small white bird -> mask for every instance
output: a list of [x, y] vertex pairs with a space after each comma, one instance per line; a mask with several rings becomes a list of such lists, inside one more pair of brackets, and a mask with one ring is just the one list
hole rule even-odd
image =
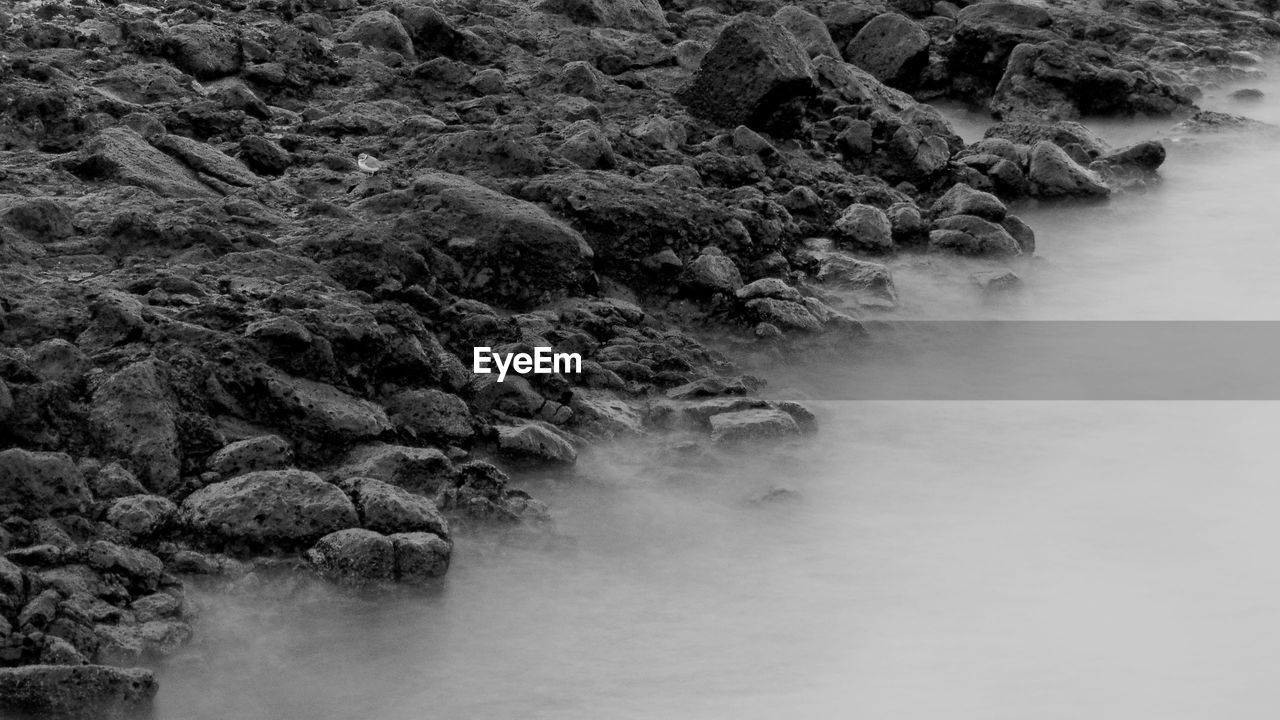
[[362, 172], [369, 174], [375, 174], [383, 168], [383, 164], [380, 160], [362, 152], [357, 159], [358, 168]]

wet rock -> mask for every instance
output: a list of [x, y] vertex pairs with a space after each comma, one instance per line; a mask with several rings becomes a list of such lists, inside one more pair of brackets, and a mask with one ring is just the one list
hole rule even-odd
[[356, 526], [359, 519], [352, 502], [339, 488], [322, 480], [313, 473], [297, 470], [278, 470], [254, 472], [204, 487], [186, 498], [181, 505], [182, 519], [193, 530], [234, 545], [256, 547], [273, 546], [292, 547], [311, 542], [331, 532]]
[[604, 100], [609, 83], [608, 79], [599, 71], [590, 64], [584, 61], [573, 61], [565, 64], [561, 70], [558, 82], [560, 89], [567, 94], [592, 100]]
[[1019, 276], [1011, 270], [1002, 269], [997, 270], [982, 271], [974, 273], [970, 276], [970, 280], [983, 291], [990, 292], [1006, 291], [1016, 287], [1022, 283]]
[[764, 408], [743, 410], [717, 414], [710, 417], [711, 439], [718, 444], [734, 444], [776, 439], [799, 435], [802, 431], [793, 416], [781, 410]]
[[964, 183], [957, 183], [933, 204], [931, 211], [935, 218], [943, 218], [958, 215], [973, 215], [998, 223], [1007, 215], [1007, 207], [994, 195], [976, 190]]
[[1052, 142], [1043, 141], [1036, 144], [1031, 150], [1028, 177], [1031, 184], [1031, 192], [1033, 196], [1050, 198], [1063, 197], [1105, 197], [1111, 192], [1096, 175], [1079, 165], [1068, 156], [1065, 151]]
[[875, 252], [881, 252], [893, 249], [892, 227], [888, 218], [882, 210], [873, 206], [857, 203], [845, 209], [833, 227], [841, 244]]
[[181, 472], [180, 450], [174, 401], [162, 378], [162, 370], [157, 360], [140, 361], [126, 367], [112, 376], [94, 392], [91, 418], [97, 431], [99, 441], [108, 452], [128, 460], [144, 484], [154, 489], [167, 487], [176, 482]]
[[419, 584], [445, 574], [449, 567], [452, 548], [451, 544], [443, 538], [428, 532], [396, 533], [390, 536], [393, 543], [398, 580], [405, 583]]
[[386, 50], [398, 53], [408, 60], [415, 60], [414, 46], [409, 34], [396, 16], [384, 10], [377, 10], [358, 16], [346, 31], [337, 36], [339, 40], [359, 43], [368, 47]]
[[964, 255], [989, 255], [996, 256], [1021, 254], [1021, 250], [1016, 240], [1001, 226], [979, 217], [968, 215], [957, 215], [934, 222], [934, 229], [930, 234], [929, 249], [949, 251]]
[[705, 57], [690, 84], [676, 93], [675, 97], [695, 115], [728, 127], [740, 125], [759, 128], [778, 106], [790, 99], [813, 94], [816, 88], [806, 55], [790, 32], [777, 21], [743, 13], [726, 25]]
[[434, 448], [420, 448], [381, 444], [374, 444], [353, 450], [344, 460], [340, 468], [332, 473], [335, 478], [349, 478], [364, 477], [377, 479], [428, 497], [436, 497], [453, 477], [453, 465], [441, 451]]
[[206, 23], [177, 25], [171, 29], [165, 43], [165, 50], [176, 66], [200, 79], [216, 78], [237, 73], [243, 65], [243, 56], [240, 40], [233, 31]]
[[801, 48], [810, 57], [825, 55], [839, 59], [841, 55], [826, 26], [821, 19], [797, 5], [787, 5], [780, 9], [773, 15], [773, 19], [782, 24], [794, 37]]
[[394, 581], [395, 577], [395, 551], [393, 542], [383, 534], [360, 528], [352, 528], [325, 535], [306, 553], [306, 558], [311, 567], [328, 579], [344, 584], [357, 586], [373, 583]]
[[1098, 161], [1110, 169], [1128, 169], [1146, 173], [1153, 173], [1162, 166], [1168, 153], [1160, 141], [1146, 141], [1103, 155]]
[[823, 248], [809, 248], [801, 251], [799, 257], [801, 265], [820, 283], [853, 293], [860, 305], [871, 307], [891, 307], [896, 305], [898, 298], [892, 274], [885, 265], [864, 260], [842, 253]]
[[43, 242], [69, 237], [74, 231], [71, 212], [64, 203], [49, 198], [0, 197], [0, 222], [37, 241]]
[[[1050, 141], [1066, 150], [1074, 147], [1090, 158], [1095, 158], [1107, 153], [1110, 148], [1099, 136], [1080, 123], [1072, 121], [1060, 121], [1049, 123], [1035, 122], [1003, 121], [988, 127], [984, 134], [984, 143], [990, 139], [1006, 139], [1017, 145], [1032, 146], [1042, 141]], [[1018, 160], [1017, 150], [1003, 146], [993, 147], [982, 145], [979, 150], [993, 152], [1014, 161]]]
[[821, 333], [824, 329], [823, 322], [811, 312], [804, 302], [770, 298], [758, 298], [747, 301], [744, 305], [746, 312], [756, 322], [768, 323], [785, 331], [794, 331], [812, 333]]
[[65, 453], [33, 452], [20, 449], [9, 449], [0, 452], [0, 514], [14, 514], [26, 517], [36, 517], [85, 512], [90, 501], [89, 489], [79, 469]]
[[497, 428], [497, 446], [503, 453], [516, 458], [556, 464], [570, 465], [577, 461], [577, 451], [569, 440], [550, 424], [534, 421], [515, 426], [504, 426]]
[[686, 265], [680, 277], [681, 286], [691, 292], [698, 294], [712, 294], [717, 293], [732, 294], [744, 285], [740, 273], [733, 260], [714, 248], [709, 248]]
[[661, 6], [656, 0], [544, 0], [538, 6], [539, 10], [564, 16], [580, 24], [639, 31], [650, 31], [666, 29], [667, 22]]
[[385, 534], [407, 532], [426, 531], [447, 539], [450, 535], [447, 522], [430, 499], [400, 487], [373, 478], [353, 478], [343, 484], [348, 487], [364, 527]]
[[33, 665], [19, 668], [0, 668], [0, 709], [7, 713], [17, 713], [77, 720], [126, 720], [149, 713], [157, 690], [157, 684], [151, 671], [138, 668], [118, 668], [95, 665]]
[[414, 437], [425, 440], [438, 440], [452, 443], [465, 442], [473, 438], [474, 432], [471, 422], [471, 414], [465, 402], [455, 395], [435, 389], [405, 391], [391, 398], [385, 406], [393, 424], [399, 429], [410, 432]]
[[[764, 297], [771, 297], [800, 303], [803, 299], [799, 291], [782, 280], [777, 278], [762, 278], [746, 285], [736, 291], [735, 296], [740, 300], [744, 301]], [[669, 391], [668, 395], [676, 398]]]
[[177, 518], [177, 506], [168, 499], [160, 496], [143, 494], [124, 497], [112, 503], [106, 514], [107, 521], [126, 534], [135, 538], [145, 538], [155, 535], [170, 525]]
[[921, 71], [928, 62], [929, 34], [912, 20], [896, 13], [885, 13], [868, 22], [846, 47], [844, 56], [848, 62], [865, 70], [882, 82], [893, 87], [913, 87], [917, 82]]
[[28, 349], [27, 353], [34, 370], [41, 379], [47, 381], [73, 384], [82, 379], [91, 366], [83, 351], [71, 343], [60, 338], [56, 338], [41, 343]]
[[222, 448], [213, 454], [206, 463], [206, 469], [223, 477], [232, 477], [254, 471], [283, 469], [292, 464], [294, 455], [292, 447], [288, 441], [276, 435], [264, 435], [234, 442]]

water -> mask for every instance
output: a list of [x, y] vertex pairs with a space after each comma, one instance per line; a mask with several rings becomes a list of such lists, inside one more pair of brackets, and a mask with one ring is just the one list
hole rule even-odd
[[[816, 438], [757, 455], [680, 468], [647, 448], [607, 447], [586, 454], [573, 477], [534, 481], [527, 487], [554, 507], [563, 542], [534, 543], [467, 537], [444, 584], [431, 592], [370, 603], [320, 595], [273, 602], [220, 598], [207, 619], [200, 659], [174, 663], [162, 676], [159, 717], [234, 720], [586, 718], [1041, 718], [1270, 718], [1280, 701], [1272, 670], [1280, 664], [1280, 568], [1271, 551], [1280, 544], [1278, 465], [1272, 446], [1280, 405], [1265, 402], [1084, 400], [1044, 402], [848, 401], [849, 384], [870, 377], [906, 387], [920, 370], [870, 358], [852, 367], [799, 367], [771, 379], [810, 397], [824, 428]], [[1090, 207], [1028, 207], [1018, 210], [1038, 231], [1042, 259], [1018, 265], [1025, 287], [995, 300], [975, 291], [962, 268], [934, 263], [900, 263], [901, 318], [1055, 320], [1280, 319], [1280, 248], [1275, 233], [1280, 145], [1256, 137], [1175, 144], [1161, 188]], [[946, 349], [973, 363], [1019, 351], [1019, 340], [979, 336]], [[749, 501], [778, 486], [799, 491], [796, 499], [758, 504]], [[1246, 108], [1253, 116], [1280, 121], [1280, 102]], [[1150, 127], [1122, 126], [1108, 133], [1150, 133]]]

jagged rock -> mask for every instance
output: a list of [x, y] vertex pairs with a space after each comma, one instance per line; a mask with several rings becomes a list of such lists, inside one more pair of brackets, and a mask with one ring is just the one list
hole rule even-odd
[[991, 255], [996, 256], [1021, 254], [1021, 250], [1016, 240], [1001, 226], [972, 215], [958, 215], [944, 218], [934, 223], [934, 229], [930, 234], [930, 250], [944, 250], [966, 255]]
[[994, 195], [976, 190], [964, 183], [957, 183], [933, 204], [931, 211], [935, 218], [943, 218], [958, 215], [974, 215], [995, 222], [1000, 222], [1007, 215], [1007, 207]]
[[865, 70], [885, 84], [896, 87], [913, 87], [928, 60], [929, 34], [912, 20], [896, 13], [886, 13], [878, 16], [865, 25], [845, 48], [845, 57], [848, 62]]
[[254, 471], [265, 470], [284, 469], [293, 463], [293, 448], [288, 441], [276, 435], [264, 435], [234, 442], [220, 449], [211, 456], [206, 463], [206, 469], [225, 478]]
[[16, 713], [73, 720], [128, 720], [149, 714], [158, 686], [151, 671], [139, 668], [119, 668], [94, 665], [32, 665], [18, 668], [0, 668], [0, 709], [7, 713]]
[[891, 223], [883, 211], [873, 206], [857, 203], [845, 209], [833, 227], [842, 244], [847, 244], [857, 248], [875, 252], [887, 251], [893, 249], [892, 228]]
[[0, 514], [14, 514], [27, 517], [36, 517], [85, 512], [90, 501], [89, 489], [79, 469], [65, 453], [33, 452], [20, 449], [0, 450], [0, 508], [5, 509]]
[[356, 526], [359, 519], [351, 500], [336, 486], [326, 482], [313, 473], [297, 470], [275, 470], [254, 472], [201, 488], [186, 498], [181, 507], [183, 521], [193, 530], [235, 546], [264, 547], [294, 547], [311, 542], [331, 532]]
[[592, 100], [603, 100], [606, 94], [605, 89], [609, 84], [609, 80], [591, 64], [584, 61], [572, 61], [567, 63], [562, 67], [558, 82], [560, 89], [567, 94]]
[[419, 584], [445, 574], [449, 567], [452, 548], [451, 544], [443, 538], [428, 532], [396, 533], [389, 537], [393, 542], [398, 581], [405, 583]]
[[1092, 172], [1082, 167], [1070, 158], [1065, 151], [1052, 142], [1043, 141], [1036, 144], [1031, 150], [1028, 177], [1031, 184], [1031, 192], [1033, 196], [1050, 198], [1057, 197], [1105, 197], [1111, 192]]
[[735, 444], [745, 442], [782, 438], [799, 435], [801, 430], [795, 419], [785, 411], [769, 408], [741, 410], [716, 414], [710, 417], [711, 439], [718, 444]]
[[72, 171], [89, 180], [114, 180], [118, 183], [146, 188], [164, 197], [179, 198], [216, 198], [220, 194], [200, 181], [192, 170], [153, 146], [132, 130], [118, 127], [105, 129], [92, 138], [70, 163]]
[[337, 38], [347, 42], [355, 42], [371, 47], [399, 53], [408, 60], [415, 60], [414, 46], [409, 34], [396, 16], [385, 10], [376, 10], [361, 15], [355, 19], [349, 28]]
[[177, 507], [171, 500], [160, 496], [140, 494], [125, 497], [115, 500], [108, 510], [106, 517], [107, 521], [131, 537], [140, 538], [151, 536], [166, 528], [177, 516]]
[[515, 426], [502, 426], [497, 428], [497, 437], [498, 447], [503, 453], [519, 458], [557, 464], [574, 464], [577, 459], [577, 451], [569, 441], [549, 424], [535, 421]]
[[45, 241], [65, 238], [73, 235], [72, 215], [65, 203], [49, 198], [0, 197], [0, 222], [37, 241]]
[[214, 180], [241, 187], [251, 187], [262, 181], [239, 161], [204, 143], [179, 136], [166, 134], [158, 136], [151, 141], [154, 146], [180, 159], [189, 167], [199, 173], [212, 177]]
[[798, 5], [787, 5], [780, 9], [773, 15], [773, 19], [782, 24], [794, 37], [799, 45], [810, 58], [825, 55], [839, 59], [841, 55], [826, 26], [821, 19]]
[[449, 535], [449, 526], [432, 501], [428, 498], [392, 484], [371, 478], [351, 478], [343, 484], [348, 487], [364, 527], [385, 534], [404, 532], [426, 531], [447, 539]]
[[306, 554], [307, 561], [315, 570], [328, 579], [344, 584], [357, 585], [393, 581], [395, 577], [395, 549], [391, 539], [375, 531], [358, 528], [352, 528], [331, 533], [320, 538]]
[[153, 489], [161, 489], [176, 482], [181, 472], [180, 448], [174, 400], [162, 378], [162, 368], [154, 358], [133, 363], [113, 375], [94, 392], [91, 416], [99, 441], [107, 451], [128, 460], [144, 484]]
[[809, 310], [804, 302], [800, 302], [767, 297], [749, 300], [745, 304], [745, 309], [754, 321], [768, 323], [785, 330], [793, 330], [802, 332], [821, 333], [824, 329], [822, 321]]
[[171, 29], [165, 43], [167, 53], [177, 67], [202, 80], [234, 74], [242, 68], [243, 60], [241, 41], [234, 31], [206, 23], [177, 25]]
[[473, 437], [474, 431], [471, 422], [471, 414], [465, 402], [455, 395], [435, 389], [405, 391], [395, 396], [385, 405], [392, 422], [397, 428], [408, 431], [420, 439], [450, 442], [465, 442]]
[[666, 29], [667, 22], [661, 6], [657, 0], [544, 0], [538, 6], [539, 10], [564, 16], [580, 24], [639, 31], [652, 31]]
[[790, 99], [813, 94], [816, 87], [806, 56], [789, 31], [775, 20], [745, 13], [736, 17], [726, 25], [705, 57], [690, 84], [676, 93], [675, 97], [696, 115], [728, 127], [740, 125], [759, 128], [778, 106]]
[[693, 293], [717, 293], [732, 294], [743, 286], [741, 275], [733, 260], [714, 248], [709, 248], [686, 265], [680, 277], [680, 285]]

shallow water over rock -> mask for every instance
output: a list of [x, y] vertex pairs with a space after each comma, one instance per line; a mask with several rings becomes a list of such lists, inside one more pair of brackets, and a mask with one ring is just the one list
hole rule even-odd
[[[216, 597], [191, 658], [174, 662], [162, 674], [158, 718], [383, 718], [746, 718], [807, 717], [984, 718], [1269, 718], [1280, 699], [1271, 671], [1280, 661], [1280, 569], [1269, 554], [1279, 539], [1273, 518], [1280, 501], [1270, 435], [1280, 417], [1277, 404], [1213, 401], [1136, 402], [1098, 396], [1070, 402], [936, 401], [850, 401], [850, 384], [873, 381], [908, 388], [915, 372], [946, 373], [946, 364], [895, 365], [873, 357], [845, 366], [799, 366], [770, 373], [775, 393], [808, 398], [820, 416], [819, 435], [757, 455], [685, 458], [622, 445], [584, 453], [573, 473], [535, 480], [529, 489], [554, 509], [559, 538], [535, 543], [493, 537], [460, 539], [449, 574], [436, 589], [369, 602], [324, 594], [275, 602]], [[900, 305], [894, 320], [1280, 320], [1280, 249], [1275, 234], [1280, 143], [1255, 136], [1202, 136], [1172, 143], [1160, 187], [1098, 205], [1018, 208], [1038, 234], [1037, 256], [1010, 266], [1024, 281], [1010, 292], [983, 292], [969, 276], [1006, 265], [910, 259], [894, 263]], [[1026, 351], [1019, 337], [976, 336], [945, 348], [973, 364]], [[1280, 83], [1271, 83], [1261, 103], [1234, 106], [1225, 87], [1206, 105], [1280, 122]], [[1158, 134], [1155, 126], [1099, 126], [1117, 144]]]

